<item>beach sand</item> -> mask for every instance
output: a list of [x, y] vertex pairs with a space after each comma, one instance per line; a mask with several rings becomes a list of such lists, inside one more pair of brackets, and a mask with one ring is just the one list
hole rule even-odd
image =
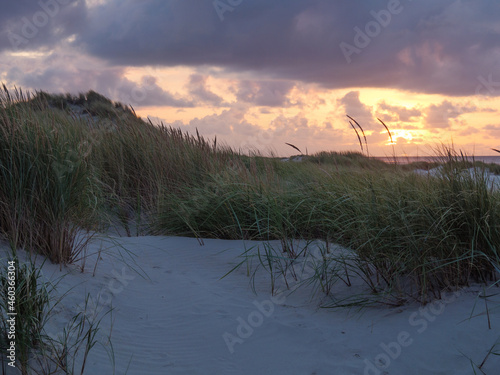
[[[46, 332], [55, 337], [61, 334], [62, 327], [82, 309], [86, 294], [92, 297], [87, 309], [105, 313], [111, 306], [114, 310], [102, 319], [97, 337], [101, 341], [91, 351], [85, 368], [85, 374], [190, 374], [245, 375], [262, 374], [345, 375], [372, 374], [415, 375], [420, 374], [474, 374], [471, 363], [481, 364], [492, 346], [497, 342], [496, 353], [500, 352], [500, 288], [494, 287], [488, 290], [487, 304], [491, 330], [488, 326], [485, 300], [477, 296], [483, 292], [480, 286], [472, 286], [454, 293], [446, 293], [444, 299], [424, 306], [413, 304], [396, 307], [367, 308], [359, 312], [352, 309], [326, 309], [317, 307], [325, 298], [319, 293], [313, 297], [310, 289], [303, 287], [294, 292], [271, 295], [269, 276], [262, 272], [255, 277], [254, 294], [245, 265], [223, 278], [240, 260], [238, 256], [258, 242], [205, 240], [202, 247], [196, 239], [171, 237], [108, 237], [93, 240], [88, 250], [89, 254], [102, 250], [93, 276], [97, 255], [88, 255], [84, 273], [75, 265], [63, 268], [47, 262], [43, 265], [43, 277], [55, 281], [64, 275], [57, 285], [57, 297], [67, 293], [46, 326]], [[481, 368], [484, 374], [500, 375], [500, 356], [491, 354]], [[349, 288], [341, 283], [334, 286], [332, 294], [349, 292]], [[110, 358], [111, 346], [107, 338], [110, 333], [115, 365], [114, 369]], [[3, 248], [2, 260], [6, 263], [7, 251]]]

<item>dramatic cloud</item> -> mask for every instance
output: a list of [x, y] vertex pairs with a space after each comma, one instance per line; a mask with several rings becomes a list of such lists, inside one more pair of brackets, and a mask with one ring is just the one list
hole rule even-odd
[[[178, 95], [174, 95], [162, 89], [157, 83], [157, 79], [153, 76], [143, 76], [140, 85], [123, 77], [117, 76], [114, 82], [102, 88], [101, 92], [108, 92], [111, 97], [126, 104], [130, 104], [137, 107], [144, 106], [178, 107], [193, 107], [196, 105], [193, 102], [183, 98]], [[115, 87], [114, 91], [110, 88]]]
[[414, 108], [409, 109], [405, 107], [399, 106], [395, 106], [388, 104], [384, 101], [379, 104], [379, 110], [388, 112], [391, 120], [395, 121], [410, 122], [416, 121], [423, 113], [418, 109]]
[[244, 134], [248, 133], [248, 129], [254, 129], [256, 126], [247, 122], [245, 118], [246, 110], [239, 108], [233, 108], [229, 110], [225, 110], [220, 114], [215, 114], [206, 116], [200, 119], [196, 118], [190, 121], [188, 126], [183, 127], [192, 132], [198, 130], [199, 130], [201, 134], [209, 136], [220, 135], [229, 135], [234, 132]]
[[457, 122], [459, 117], [463, 114], [477, 111], [477, 108], [475, 106], [467, 105], [460, 106], [452, 104], [452, 103], [446, 100], [441, 103], [437, 105], [431, 105], [426, 109], [425, 118], [425, 122], [427, 127], [432, 128], [448, 128], [452, 125], [453, 121]]
[[[274, 118], [266, 129], [251, 122], [247, 121], [248, 107], [240, 106], [201, 118], [195, 118], [187, 124], [178, 121], [167, 125], [178, 127], [193, 134], [197, 132], [212, 139], [215, 135], [219, 141], [226, 141], [230, 139], [232, 144], [236, 149], [247, 150], [275, 151], [285, 155], [295, 152], [286, 143], [296, 144], [304, 153], [307, 149], [315, 151], [332, 149], [333, 145], [344, 142], [344, 131], [332, 128], [331, 124], [327, 123], [320, 125], [310, 121], [301, 115], [287, 117], [283, 115], [279, 115]], [[349, 143], [341, 149], [348, 149], [351, 143]], [[157, 122], [162, 121], [157, 118]]]
[[500, 96], [500, 29], [497, 25], [500, 12], [500, 3], [491, 1], [424, 0], [420, 1], [398, 0], [367, 2], [335, 2], [327, 0], [286, 0], [272, 1], [264, 0], [242, 1], [237, 6], [222, 0], [218, 2], [193, 0], [111, 0], [107, 1], [45, 0], [38, 2], [22, 0], [4, 4], [0, 18], [0, 49], [34, 50], [40, 47], [52, 48], [67, 37], [76, 47], [119, 66], [217, 66], [228, 72], [252, 72], [260, 76], [321, 84], [329, 88], [370, 87], [388, 87], [426, 93], [437, 93], [456, 96], [478, 94]]
[[11, 50], [15, 51], [34, 50], [41, 47], [51, 48], [62, 40], [79, 33], [85, 28], [88, 15], [85, 1], [77, 0], [42, 0], [38, 1], [22, 0], [2, 2], [2, 10], [0, 14], [0, 50]]
[[[264, 0], [244, 1], [225, 12], [221, 20], [211, 1], [181, 0], [153, 0], [147, 1], [111, 0], [89, 11], [86, 30], [79, 34], [75, 43], [85, 47], [88, 52], [114, 63], [134, 65], [210, 65], [224, 68], [228, 71], [250, 71], [271, 77], [318, 83], [330, 88], [361, 87], [390, 87], [414, 91], [452, 95], [473, 95], [481, 83], [479, 77], [486, 79], [491, 73], [493, 82], [500, 81], [500, 69], [498, 65], [500, 41], [497, 20], [500, 13], [500, 3], [490, 2], [445, 0], [438, 2], [427, 0], [417, 1], [335, 2], [324, 0], [299, 1], [295, 0], [268, 1]], [[341, 47], [342, 43], [352, 46], [356, 52], [349, 55]]]
[[142, 115], [168, 119], [170, 124], [209, 135], [219, 135], [235, 146], [274, 147], [288, 153], [285, 141], [310, 150], [351, 148], [358, 142], [345, 114], [354, 117], [364, 128], [369, 146], [382, 154], [390, 148], [385, 130], [376, 118], [382, 119], [393, 131], [400, 151], [413, 150], [424, 142], [442, 141], [437, 137], [452, 137], [463, 145], [475, 144], [484, 146], [498, 130], [482, 126], [496, 123], [500, 98], [500, 32], [500, 2], [461, 0], [377, 0], [364, 2], [320, 0], [242, 0], [17, 0], [4, 3], [0, 15], [0, 80], [9, 87], [18, 86], [24, 89], [77, 93], [91, 89], [135, 107]]
[[289, 101], [287, 97], [290, 91], [294, 86], [293, 82], [277, 81], [253, 81], [245, 80], [240, 83], [236, 94], [239, 101], [250, 103], [260, 106], [282, 107], [289, 105]]
[[[93, 89], [113, 99], [135, 107], [150, 106], [193, 107], [194, 103], [190, 100], [183, 98], [179, 95], [170, 93], [159, 86], [156, 79], [152, 74], [143, 76], [138, 84], [125, 77], [125, 69], [121, 67], [106, 67], [93, 59], [79, 56], [70, 53], [65, 54], [61, 51], [57, 51], [35, 58], [29, 57], [23, 57], [1, 56], [7, 67], [3, 74], [8, 82], [12, 82], [26, 90], [41, 90], [57, 93], [71, 93], [84, 92]], [[33, 66], [34, 59], [38, 64]], [[95, 69], [88, 69], [92, 65]]]
[[196, 99], [200, 100], [205, 103], [208, 103], [214, 105], [219, 105], [223, 102], [223, 98], [210, 91], [207, 87], [207, 77], [199, 74], [194, 74], [190, 76], [188, 87], [191, 95], [193, 95]]
[[[360, 100], [359, 95], [360, 95], [359, 91], [351, 91], [343, 97], [337, 101], [338, 106], [345, 112], [345, 115], [348, 115], [353, 118], [365, 129], [374, 129], [375, 123], [372, 113], [372, 108], [364, 104]], [[347, 117], [346, 120], [347, 123]]]

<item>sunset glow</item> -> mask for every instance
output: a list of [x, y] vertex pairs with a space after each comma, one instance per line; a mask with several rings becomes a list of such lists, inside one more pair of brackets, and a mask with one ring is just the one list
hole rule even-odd
[[[492, 18], [500, 10], [497, 4], [445, 1], [438, 3], [400, 1], [390, 10], [386, 1], [341, 6], [322, 0], [285, 7], [263, 1], [245, 2], [222, 14], [209, 2], [147, 0], [142, 2], [105, 0], [75, 1], [49, 8], [38, 4], [10, 4], [0, 17], [4, 26], [0, 33], [1, 80], [10, 88], [77, 93], [92, 89], [133, 107], [139, 115], [152, 121], [217, 138], [238, 149], [253, 149], [287, 155], [293, 152], [284, 142], [292, 143], [311, 152], [326, 150], [359, 150], [358, 140], [345, 115], [354, 117], [363, 128], [372, 154], [383, 156], [389, 154], [414, 155], [432, 151], [439, 144], [452, 144], [468, 153], [493, 155], [491, 148], [500, 148], [499, 95], [500, 91], [499, 50], [487, 35], [498, 34], [500, 30]], [[392, 144], [378, 118], [390, 128], [393, 138]], [[375, 15], [392, 11], [387, 23]], [[446, 27], [457, 31], [449, 34]]]

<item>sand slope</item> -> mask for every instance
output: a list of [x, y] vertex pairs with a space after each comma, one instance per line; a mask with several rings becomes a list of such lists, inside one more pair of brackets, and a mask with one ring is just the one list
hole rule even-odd
[[[196, 239], [161, 237], [139, 237], [135, 238], [114, 238], [93, 241], [89, 251], [103, 250], [94, 276], [95, 255], [88, 258], [83, 274], [75, 266], [60, 271], [57, 265], [45, 264], [43, 268], [45, 277], [54, 280], [66, 274], [57, 286], [59, 295], [70, 290], [46, 328], [53, 337], [60, 333], [61, 325], [80, 310], [86, 293], [92, 297], [92, 306], [103, 313], [113, 306], [113, 313], [104, 317], [98, 334], [105, 346], [96, 346], [90, 355], [85, 374], [113, 374], [113, 367], [106, 350], [111, 350], [104, 337], [111, 332], [116, 374], [228, 374], [302, 374], [306, 375], [341, 374], [473, 374], [469, 358], [479, 365], [497, 340], [496, 353], [500, 351], [500, 288], [494, 288], [489, 291], [488, 305], [492, 330], [488, 328], [484, 299], [477, 299], [480, 287], [472, 287], [425, 307], [411, 305], [398, 308], [365, 309], [361, 315], [347, 310], [318, 309], [319, 296], [311, 301], [309, 290], [301, 289], [291, 295], [271, 296], [268, 277], [263, 273], [258, 275], [255, 286], [257, 295], [253, 293], [243, 267], [221, 280], [221, 276], [231, 269], [245, 248], [242, 241], [205, 240], [201, 247]], [[481, 369], [486, 375], [500, 375], [500, 356], [490, 355]], [[137, 256], [129, 258], [125, 250], [132, 252]], [[256, 244], [247, 242], [247, 248]], [[386, 364], [377, 368], [375, 363]]]

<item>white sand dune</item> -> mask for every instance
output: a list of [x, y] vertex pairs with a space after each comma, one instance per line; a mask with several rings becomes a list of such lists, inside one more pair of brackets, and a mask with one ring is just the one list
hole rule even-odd
[[[58, 284], [57, 294], [68, 293], [45, 328], [55, 337], [64, 323], [79, 311], [86, 294], [90, 294], [96, 308], [104, 313], [111, 305], [114, 310], [102, 320], [98, 336], [105, 345], [94, 347], [88, 360], [85, 374], [187, 374], [241, 375], [260, 374], [346, 375], [371, 374], [415, 375], [420, 374], [473, 374], [471, 361], [481, 364], [491, 347], [497, 342], [496, 353], [500, 351], [500, 288], [492, 288], [486, 293], [495, 295], [487, 299], [491, 329], [489, 329], [484, 298], [476, 298], [482, 291], [480, 287], [471, 287], [424, 307], [414, 304], [398, 308], [366, 308], [361, 314], [346, 310], [318, 309], [320, 295], [311, 301], [309, 289], [300, 289], [291, 295], [270, 296], [269, 280], [264, 273], [257, 275], [254, 294], [244, 267], [221, 279], [238, 261], [237, 257], [246, 249], [242, 241], [204, 240], [205, 245], [201, 247], [196, 239], [164, 237], [139, 237], [135, 238], [116, 238], [92, 242], [89, 253], [105, 247], [94, 276], [95, 255], [88, 258], [83, 274], [74, 266], [59, 271], [59, 266], [45, 263], [43, 267], [44, 276], [52, 280], [67, 274]], [[481, 369], [485, 375], [500, 375], [500, 356], [490, 354]], [[110, 333], [115, 362], [114, 370], [108, 354], [111, 348], [105, 338]], [[135, 254], [136, 265], [126, 255], [124, 263], [116, 254], [126, 254], [125, 249]], [[143, 277], [132, 269], [140, 267], [147, 277]], [[247, 248], [257, 243], [246, 242]]]

